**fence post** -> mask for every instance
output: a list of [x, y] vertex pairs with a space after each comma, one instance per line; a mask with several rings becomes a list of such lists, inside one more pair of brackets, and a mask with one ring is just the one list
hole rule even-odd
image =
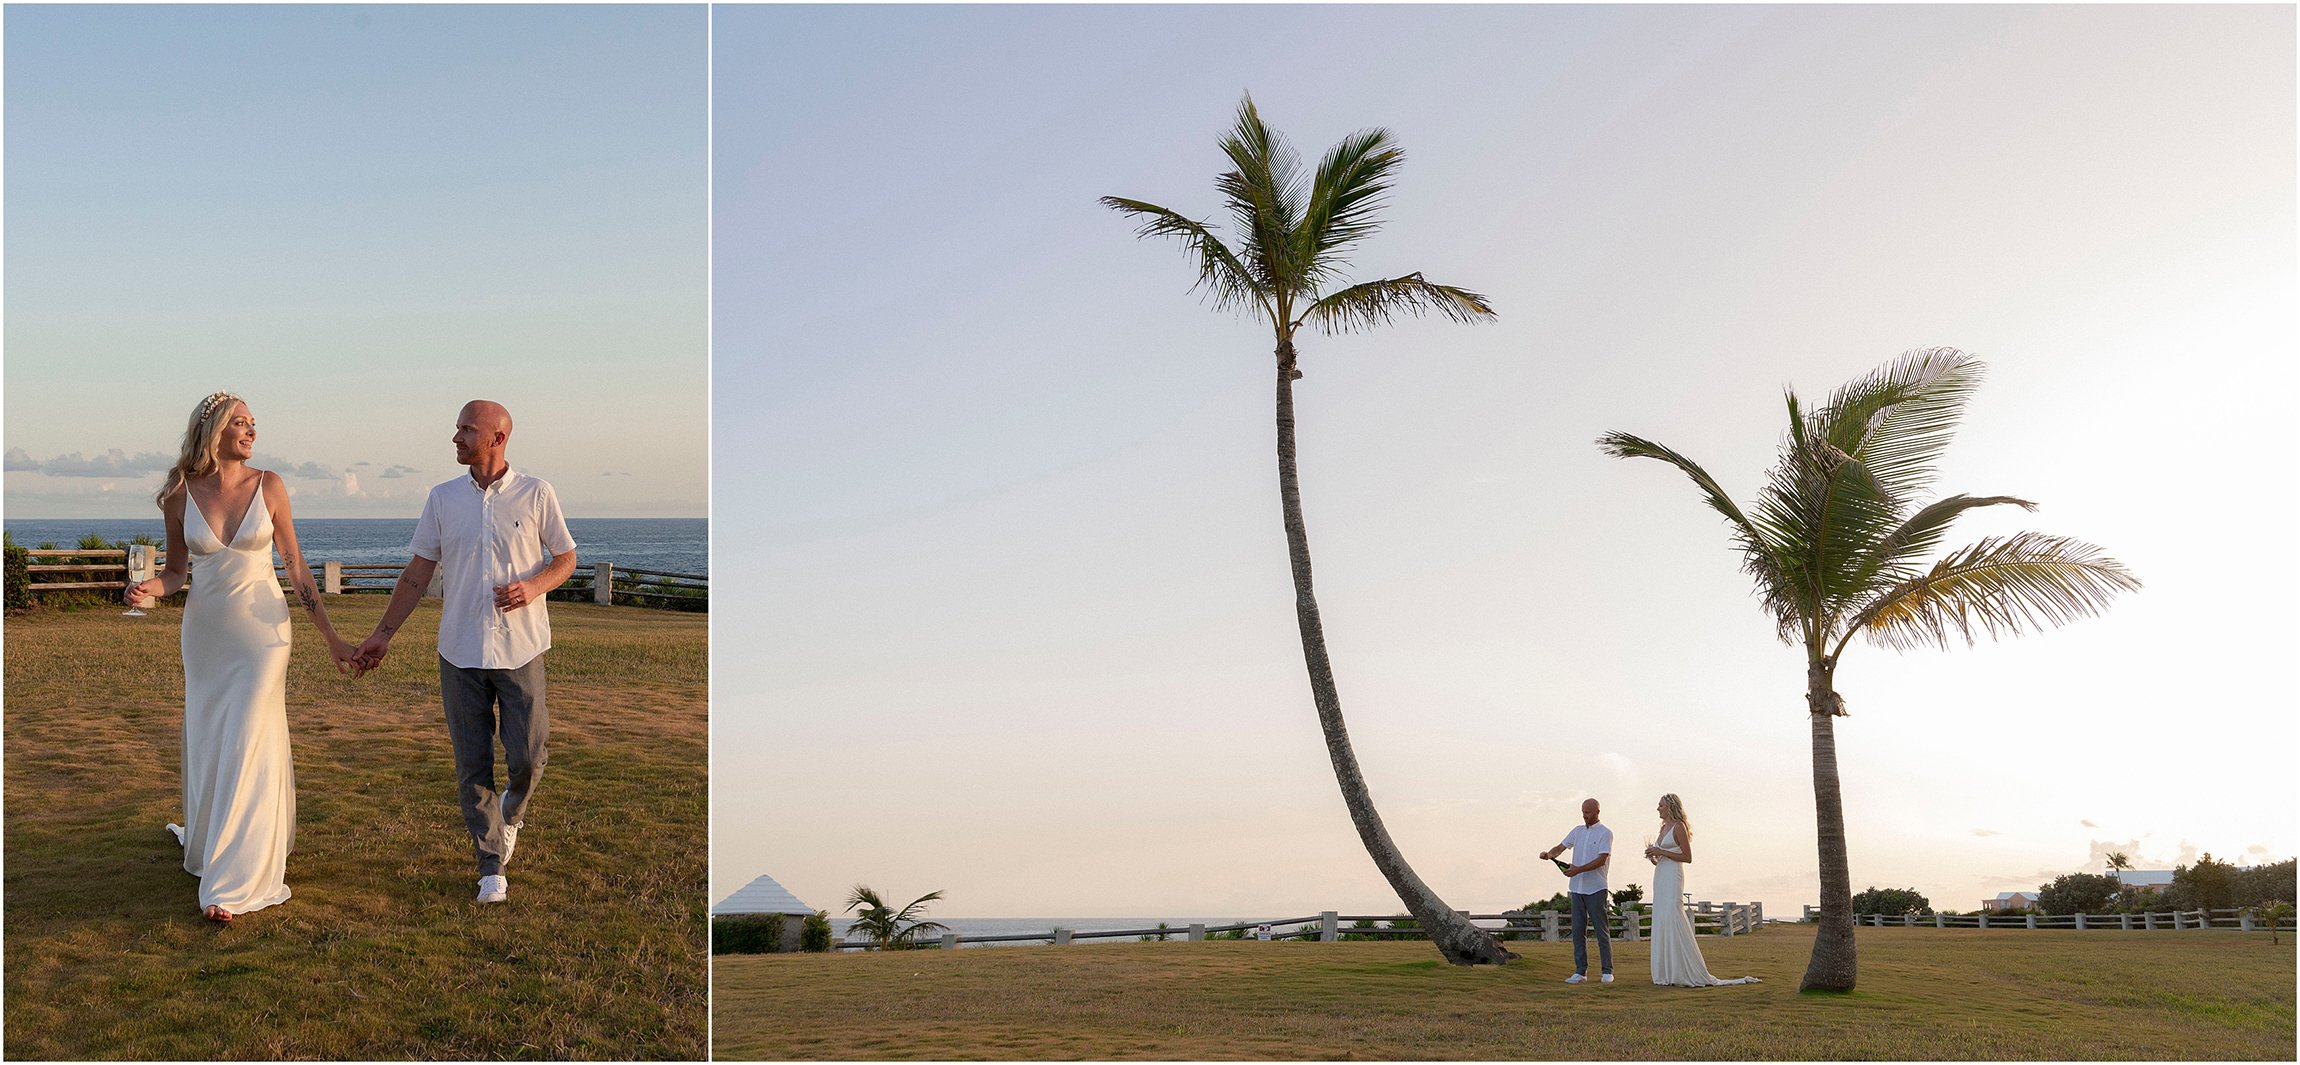
[[1944, 929], [1947, 927], [1945, 914], [1937, 913], [1934, 916], [1934, 926], [1938, 929]]
[[2252, 911], [2245, 910], [2239, 913], [2240, 930], [2246, 932], [2254, 931], [2252, 915]]
[[1191, 923], [1187, 929], [1187, 942], [1201, 942], [1206, 940], [1206, 926], [1202, 923]]
[[1720, 935], [1727, 937], [1735, 936], [1735, 921], [1736, 915], [1734, 902], [1721, 903], [1721, 920]]
[[1801, 920], [1808, 923], [1814, 920], [1815, 914], [1817, 908], [1811, 904], [1803, 904]]
[[1753, 917], [1754, 927], [1761, 928], [1764, 921], [1763, 901], [1753, 902]]
[[1320, 929], [1318, 941], [1326, 943], [1336, 942], [1338, 938], [1338, 916], [1337, 911], [1322, 911], [1320, 917]]
[[613, 566], [611, 562], [602, 562], [593, 564], [593, 602], [600, 604], [612, 604], [612, 574]]
[[1988, 914], [1984, 911], [1978, 915], [1978, 928], [1985, 929], [1989, 927], [1988, 920]]
[[2025, 927], [2032, 930], [2038, 928], [2037, 917], [2033, 912], [2026, 915], [2025, 920]]
[[1053, 945], [1059, 946], [1071, 944], [1072, 939], [1072, 929], [1055, 928], [1053, 932]]
[[2121, 931], [2131, 931], [2131, 916], [2129, 913], [2119, 914]]
[[1555, 942], [1559, 939], [1558, 918], [1557, 910], [1547, 910], [1543, 912], [1542, 942]]
[[1634, 942], [1642, 940], [1642, 915], [1641, 910], [1649, 912], [1651, 907], [1640, 907], [1634, 904], [1625, 910], [1626, 937], [1628, 941]]
[[2087, 929], [2086, 915], [2080, 912], [2075, 915], [2075, 928], [2081, 931]]
[[342, 594], [342, 574], [341, 563], [337, 561], [328, 561], [323, 563], [322, 592], [329, 595]]
[[957, 949], [959, 942], [959, 934], [955, 932], [945, 932], [941, 937], [941, 949], [952, 950]]
[[2153, 932], [2156, 928], [2155, 912], [2149, 911], [2142, 914], [2144, 925], [2144, 930]]

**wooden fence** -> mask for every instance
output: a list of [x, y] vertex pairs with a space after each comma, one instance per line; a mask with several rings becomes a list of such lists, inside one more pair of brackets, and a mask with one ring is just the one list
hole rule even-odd
[[[1327, 911], [1317, 915], [1211, 926], [1200, 923], [1133, 929], [1082, 931], [1058, 928], [1036, 933], [989, 935], [943, 934], [939, 945], [953, 949], [963, 944], [1048, 943], [1059, 946], [1094, 939], [1138, 940], [1148, 936], [1195, 942], [1230, 933], [1243, 933], [1258, 940], [1265, 928], [1271, 940], [1308, 940], [1333, 942], [1347, 938], [1385, 939], [1427, 938], [1425, 928], [1356, 927], [1352, 925], [1404, 919], [1387, 915], [1359, 916]], [[1501, 926], [1481, 925], [1504, 940], [1521, 939], [1554, 942], [1570, 938], [1570, 920], [1566, 914], [1554, 911], [1477, 914], [1464, 912], [1464, 916], [1475, 922], [1503, 922]], [[1764, 925], [1762, 903], [1684, 903], [1697, 935], [1743, 935], [1759, 931]], [[1617, 911], [1607, 922], [1606, 934], [1616, 941], [1638, 941], [1650, 938], [1653, 914], [1651, 905], [1634, 905]], [[873, 945], [864, 941], [845, 940], [834, 945], [840, 949], [867, 949]]]
[[[66, 591], [119, 593], [129, 580], [153, 577], [165, 566], [165, 550], [148, 544], [108, 549], [27, 549], [25, 592], [32, 596]], [[583, 599], [602, 604], [629, 602], [638, 605], [700, 611], [708, 610], [708, 576], [618, 566], [603, 561], [581, 568], [553, 596], [560, 599]], [[311, 564], [313, 575], [323, 594], [389, 594], [405, 567], [404, 563], [324, 563]], [[274, 564], [283, 586], [288, 585], [287, 568]], [[436, 583], [427, 594], [437, 595]]]
[[[2250, 909], [2225, 908], [2139, 913], [2051, 915], [2030, 913], [1947, 915], [1855, 915], [1856, 926], [1866, 927], [1979, 928], [1995, 929], [2161, 931], [2216, 929], [2267, 932], [2271, 925], [2258, 919]], [[2277, 931], [2294, 931], [2295, 921], [2289, 917], [2274, 924]], [[1805, 920], [1816, 920], [1819, 908], [1809, 904], [1804, 907]]]

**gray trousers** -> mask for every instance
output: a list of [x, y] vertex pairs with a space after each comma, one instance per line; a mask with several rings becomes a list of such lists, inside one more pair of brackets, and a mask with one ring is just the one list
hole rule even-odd
[[[453, 753], [463, 817], [470, 833], [480, 876], [502, 874], [504, 825], [522, 825], [524, 809], [545, 766], [549, 720], [546, 706], [544, 657], [540, 655], [517, 669], [465, 669], [440, 659], [441, 691]], [[508, 776], [501, 790], [496, 788], [494, 747], [500, 736]]]
[[1573, 893], [1569, 895], [1571, 907], [1571, 929], [1576, 973], [1587, 974], [1587, 953], [1585, 937], [1593, 926], [1599, 944], [1602, 973], [1613, 972], [1610, 948], [1610, 934], [1606, 912], [1608, 908], [1608, 891], [1601, 890], [1591, 893]]

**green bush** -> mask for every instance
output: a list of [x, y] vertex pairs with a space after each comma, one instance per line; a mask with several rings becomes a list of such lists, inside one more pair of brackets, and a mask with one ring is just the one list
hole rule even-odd
[[34, 604], [29, 589], [29, 560], [28, 549], [16, 544], [9, 537], [4, 544], [5, 566], [4, 578], [5, 588], [5, 605], [7, 609], [22, 609]]
[[1910, 915], [1927, 916], [1933, 913], [1927, 898], [1914, 889], [1883, 889], [1871, 887], [1852, 897], [1852, 913], [1857, 916], [1876, 914], [1891, 916]]
[[776, 952], [780, 950], [785, 928], [784, 917], [780, 914], [738, 915], [713, 917], [711, 927], [711, 946], [713, 954], [751, 954]]
[[802, 924], [801, 939], [801, 950], [807, 952], [829, 952], [832, 948], [832, 931], [827, 912], [818, 910], [815, 914], [805, 917]]

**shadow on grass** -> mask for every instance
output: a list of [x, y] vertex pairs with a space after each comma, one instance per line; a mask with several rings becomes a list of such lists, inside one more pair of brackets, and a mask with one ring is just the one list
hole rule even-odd
[[[134, 620], [109, 612], [12, 616], [7, 625], [5, 1051], [10, 1058], [695, 1059], [707, 1051], [705, 617], [554, 604], [551, 670], [552, 749], [511, 875], [512, 901], [484, 908], [473, 901], [475, 869], [456, 801], [431, 648], [437, 608], [419, 611], [382, 669], [356, 682], [336, 676], [308, 628], [302, 630], [289, 677], [289, 711], [298, 787], [298, 837], [287, 868], [293, 899], [218, 927], [197, 916], [196, 885], [164, 823], [179, 819], [181, 678], [174, 611]], [[344, 631], [363, 632], [383, 607], [381, 601], [329, 604]]]

